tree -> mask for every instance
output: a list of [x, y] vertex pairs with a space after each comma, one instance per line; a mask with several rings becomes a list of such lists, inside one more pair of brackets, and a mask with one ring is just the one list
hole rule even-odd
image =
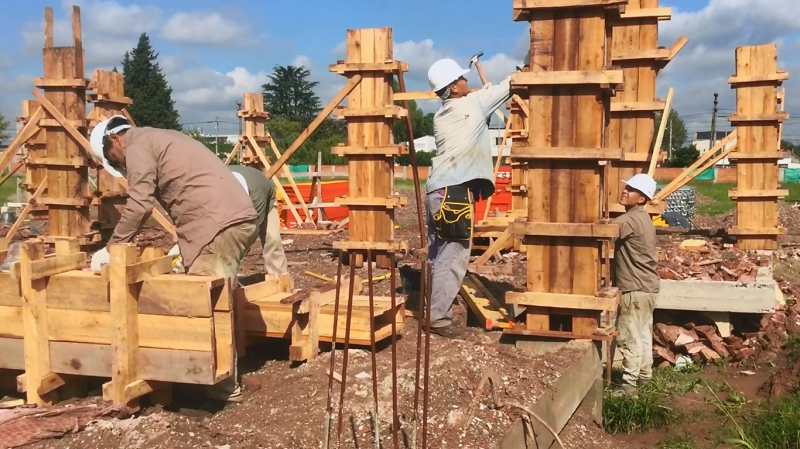
[[4, 141], [9, 139], [10, 135], [8, 131], [9, 127], [9, 123], [5, 118], [1, 112], [0, 114], [0, 141]]
[[317, 116], [321, 109], [320, 99], [313, 90], [320, 83], [309, 81], [310, 71], [303, 66], [298, 67], [290, 65], [286, 66], [276, 65], [273, 69], [273, 73], [268, 76], [269, 81], [262, 85], [265, 109], [270, 112], [273, 118], [285, 118], [306, 123], [311, 121]]
[[[687, 140], [688, 134], [685, 123], [677, 111], [672, 110], [669, 116], [662, 143], [661, 150], [670, 153], [675, 152], [682, 149]], [[658, 113], [656, 116], [655, 128], [656, 134], [660, 126], [662, 114]]]
[[214, 137], [205, 136], [195, 129], [184, 133], [200, 142], [204, 145], [211, 151], [216, 153], [219, 158], [223, 160], [227, 158], [227, 157], [233, 149], [234, 145], [230, 143], [224, 138], [220, 138], [218, 143], [215, 145]]
[[667, 167], [688, 167], [699, 158], [700, 154], [695, 145], [690, 145], [678, 149], [673, 152], [672, 158], [665, 161], [664, 166]]
[[169, 85], [157, 62], [158, 53], [154, 52], [146, 33], [142, 33], [136, 47], [129, 52], [125, 53], [122, 63], [125, 95], [133, 100], [133, 104], [129, 108], [129, 112], [138, 126], [146, 126], [158, 128], [181, 130], [178, 120], [179, 116], [174, 106], [175, 102], [172, 98], [172, 89]]
[[788, 152], [797, 156], [798, 148], [799, 150], [798, 145], [796, 145], [791, 142], [785, 140], [781, 140], [781, 146], [780, 144], [781, 149], [782, 149]]
[[[294, 165], [303, 164], [316, 165], [318, 152], [322, 154], [322, 163], [326, 165], [340, 165], [346, 163], [346, 159], [332, 154], [331, 148], [347, 141], [346, 121], [328, 118], [319, 127], [293, 155], [287, 162]], [[274, 118], [267, 122], [266, 127], [281, 153], [289, 147], [305, 128], [304, 124], [299, 121], [280, 117]]]

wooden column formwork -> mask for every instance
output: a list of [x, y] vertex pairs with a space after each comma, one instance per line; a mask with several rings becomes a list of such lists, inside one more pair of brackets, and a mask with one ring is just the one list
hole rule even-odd
[[83, 238], [90, 232], [90, 205], [92, 196], [89, 187], [89, 161], [80, 145], [57, 118], [59, 114], [85, 138], [87, 128], [85, 98], [89, 81], [85, 78], [80, 11], [76, 5], [72, 7], [73, 47], [53, 47], [53, 12], [51, 8], [45, 8], [45, 43], [43, 53], [44, 77], [34, 80], [34, 86], [44, 91], [43, 97], [53, 109], [39, 122], [39, 126], [46, 129], [46, 157], [38, 162], [47, 170], [47, 190], [40, 202], [48, 206], [49, 236], [54, 237], [74, 237]]
[[[125, 108], [132, 104], [132, 100], [124, 95], [124, 76], [120, 73], [102, 70], [94, 70], [91, 86], [95, 92], [87, 96], [93, 105], [93, 109], [89, 116], [91, 130], [100, 122], [116, 115], [129, 116]], [[104, 239], [109, 237], [118, 222], [126, 203], [128, 197], [127, 190], [118, 178], [113, 177], [99, 166], [96, 171], [97, 175], [97, 192], [99, 196], [97, 220]]]
[[[38, 128], [31, 138], [24, 144], [24, 148], [26, 157], [26, 171], [24, 187], [27, 193], [26, 197], [26, 201], [28, 201], [45, 178], [46, 174], [46, 169], [44, 165], [39, 165], [38, 161], [46, 157], [47, 148], [46, 143], [46, 128]], [[31, 118], [39, 108], [38, 102], [34, 100], [22, 100], [22, 115], [18, 119], [23, 125], [27, 124]], [[36, 205], [31, 210], [30, 214], [33, 218], [44, 219], [48, 218], [48, 211], [46, 206], [40, 205]]]
[[788, 73], [777, 70], [777, 45], [761, 45], [736, 48], [736, 74], [728, 80], [736, 92], [737, 104], [735, 113], [729, 117], [730, 122], [737, 127], [737, 150], [728, 156], [737, 163], [737, 188], [729, 192], [729, 196], [736, 202], [736, 225], [727, 232], [738, 237], [738, 247], [748, 250], [777, 250], [777, 238], [786, 232], [778, 223], [778, 199], [788, 195], [788, 190], [779, 189], [777, 161], [786, 155], [780, 151], [779, 135], [781, 123], [789, 118], [787, 113], [778, 111], [778, 86], [788, 78]]
[[[656, 98], [656, 77], [673, 56], [670, 49], [658, 46], [658, 31], [659, 21], [671, 19], [671, 8], [659, 8], [659, 0], [628, 0], [624, 13], [608, 21], [611, 31], [608, 36], [607, 48], [612, 66], [621, 68], [624, 73], [624, 89], [611, 99], [610, 118], [606, 133], [606, 148], [622, 148], [622, 159], [612, 161], [609, 166], [607, 184], [607, 202], [610, 212], [615, 215], [624, 213], [624, 208], [617, 203], [622, 189], [622, 182], [640, 173], [647, 173], [652, 153], [660, 158], [660, 148], [653, 150], [656, 113], [664, 110], [666, 101]], [[679, 50], [685, 42], [681, 39], [675, 48]]]
[[[265, 126], [266, 121], [270, 118], [269, 113], [265, 112], [264, 105], [263, 95], [256, 93], [244, 93], [243, 100], [242, 110], [238, 111], [238, 116], [243, 119], [244, 125], [243, 124], [244, 133], [239, 139], [241, 147], [239, 154], [239, 164], [252, 166], [260, 170], [264, 170], [265, 164], [259, 156], [259, 152], [266, 157], [265, 147], [269, 144], [270, 138], [266, 133]], [[253, 136], [252, 141], [246, 136]]]
[[[346, 60], [331, 66], [330, 70], [341, 74], [349, 79], [360, 75], [361, 81], [347, 97], [347, 107], [334, 110], [334, 117], [347, 120], [348, 141], [346, 146], [334, 147], [331, 153], [348, 158], [349, 196], [336, 199], [336, 205], [349, 207], [349, 242], [334, 242], [336, 249], [364, 251], [371, 248], [375, 252], [394, 252], [407, 248], [407, 242], [394, 242], [394, 226], [395, 208], [407, 204], [407, 198], [394, 195], [394, 157], [407, 153], [407, 147], [393, 144], [393, 120], [407, 116], [407, 110], [395, 105], [393, 101], [393, 74], [399, 71], [408, 71], [407, 65], [393, 60], [393, 37], [391, 28], [348, 30], [346, 42], [347, 54]], [[389, 257], [380, 254], [377, 258], [378, 267], [389, 268]], [[358, 253], [355, 266], [362, 266], [363, 254]]]
[[511, 232], [522, 237], [528, 254], [527, 292], [508, 292], [505, 302], [526, 307], [525, 325], [503, 331], [512, 334], [592, 338], [599, 324], [601, 311], [615, 309], [619, 299], [618, 290], [609, 287], [607, 275], [601, 278], [600, 261], [601, 247], [619, 234], [615, 224], [601, 224], [601, 211], [604, 161], [621, 159], [622, 149], [604, 147], [603, 136], [612, 88], [622, 83], [623, 71], [609, 69], [606, 54], [606, 15], [615, 13], [614, 8], [624, 4], [623, 0], [570, 1], [546, 2], [535, 0], [514, 0], [514, 18], [518, 21], [529, 21], [531, 28], [531, 70], [512, 75], [512, 87], [527, 89], [529, 112], [529, 133], [526, 145], [512, 147], [511, 158], [528, 163], [527, 218], [512, 224]]

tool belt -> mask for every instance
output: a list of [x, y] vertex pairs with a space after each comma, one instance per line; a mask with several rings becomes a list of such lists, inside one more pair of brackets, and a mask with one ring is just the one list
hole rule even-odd
[[473, 223], [472, 218], [473, 214], [469, 188], [465, 186], [449, 186], [444, 189], [444, 197], [439, 212], [433, 216], [438, 238], [445, 241], [469, 241], [472, 237]]

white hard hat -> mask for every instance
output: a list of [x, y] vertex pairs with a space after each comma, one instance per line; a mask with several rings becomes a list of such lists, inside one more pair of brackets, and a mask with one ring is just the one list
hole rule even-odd
[[234, 176], [242, 186], [244, 188], [245, 192], [249, 194], [249, 189], [245, 179], [241, 174], [234, 172], [232, 173]]
[[118, 133], [124, 129], [132, 128], [130, 123], [126, 117], [121, 115], [116, 115], [106, 120], [105, 120], [96, 125], [91, 134], [90, 141], [92, 152], [96, 158], [102, 161], [104, 168], [108, 173], [117, 178], [121, 178], [125, 176], [117, 169], [111, 166], [108, 160], [105, 158], [103, 149], [104, 145], [104, 139], [106, 136]]
[[435, 62], [430, 68], [428, 74], [428, 78], [431, 89], [435, 92], [442, 90], [461, 77], [470, 72], [468, 69], [462, 69], [457, 62], [451, 59], [442, 59]]
[[656, 182], [653, 178], [646, 174], [637, 174], [627, 181], [622, 182], [645, 195], [647, 198], [652, 200], [654, 198], [656, 189]]

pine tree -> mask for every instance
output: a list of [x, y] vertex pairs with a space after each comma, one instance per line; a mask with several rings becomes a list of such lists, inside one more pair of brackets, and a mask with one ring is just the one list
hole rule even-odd
[[175, 108], [171, 95], [173, 90], [169, 85], [157, 62], [158, 54], [154, 52], [147, 34], [143, 33], [140, 37], [137, 46], [130, 52], [126, 52], [122, 64], [124, 80], [125, 95], [133, 100], [133, 104], [129, 109], [132, 117], [138, 126], [146, 126], [165, 129], [181, 129], [178, 119], [179, 115]]
[[290, 65], [286, 66], [275, 65], [272, 74], [268, 75], [268, 83], [262, 85], [264, 97], [265, 108], [276, 118], [285, 118], [308, 123], [314, 119], [321, 109], [320, 99], [313, 90], [320, 83], [309, 81], [310, 71], [303, 66], [298, 67]]

